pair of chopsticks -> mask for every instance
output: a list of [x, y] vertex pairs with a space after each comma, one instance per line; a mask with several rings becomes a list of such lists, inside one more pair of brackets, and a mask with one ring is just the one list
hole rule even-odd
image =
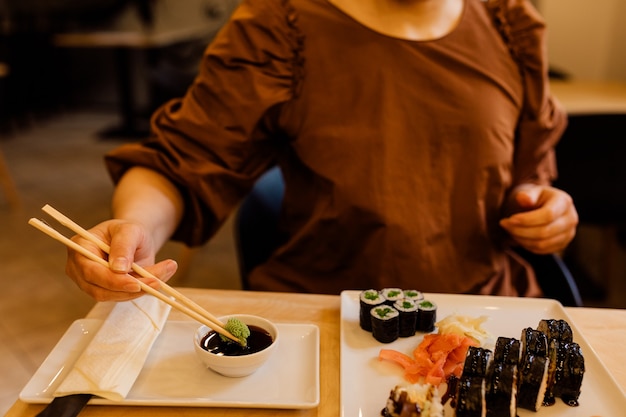
[[[137, 280], [143, 291], [155, 297], [190, 317], [234, 341], [241, 341], [224, 328], [224, 323], [190, 299], [186, 297], [163, 281], [160, 283], [162, 292], [151, 287], [141, 281]], [[106, 260], [91, 252], [65, 236], [41, 220], [32, 217], [28, 223], [53, 238], [90, 259], [108, 268], [109, 264]], [[42, 210], [60, 223], [87, 240], [95, 244], [104, 252], [109, 254], [111, 247], [95, 235], [86, 230], [49, 205], [45, 205]], [[131, 269], [142, 277], [157, 279], [158, 278], [134, 262]]]

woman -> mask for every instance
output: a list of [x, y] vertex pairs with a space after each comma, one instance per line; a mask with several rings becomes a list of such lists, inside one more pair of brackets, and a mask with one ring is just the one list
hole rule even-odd
[[[548, 92], [543, 22], [526, 0], [371, 0], [245, 0], [205, 53], [198, 77], [184, 98], [167, 103], [153, 116], [151, 138], [144, 143], [126, 145], [107, 155], [107, 165], [117, 185], [113, 201], [114, 218], [92, 229], [111, 244], [110, 271], [70, 252], [67, 271], [82, 289], [98, 300], [125, 300], [141, 295], [139, 287], [126, 273], [134, 260], [165, 280], [174, 274], [177, 264], [169, 259], [153, 265], [158, 248], [171, 237], [193, 245], [202, 244], [213, 234], [261, 174], [276, 163], [282, 168], [286, 184], [281, 227], [290, 238], [267, 262], [254, 270], [249, 278], [252, 289], [333, 293], [352, 288], [412, 287], [423, 291], [534, 296], [541, 294], [531, 271], [507, 249], [517, 244], [539, 254], [560, 251], [573, 239], [578, 218], [570, 196], [548, 185], [555, 175], [553, 149], [565, 126], [566, 115]], [[156, 288], [160, 283], [144, 280]]]

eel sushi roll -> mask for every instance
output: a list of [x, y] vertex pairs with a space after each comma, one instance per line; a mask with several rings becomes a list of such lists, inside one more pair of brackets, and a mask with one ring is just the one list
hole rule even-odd
[[455, 417], [486, 417], [487, 408], [485, 400], [485, 380], [483, 377], [470, 375], [462, 375], [457, 383], [456, 403], [455, 412]]
[[404, 293], [402, 289], [398, 288], [385, 288], [380, 291], [387, 305], [392, 306], [394, 305], [396, 301], [404, 299]]
[[537, 330], [545, 334], [549, 342], [554, 339], [564, 342], [573, 342], [573, 333], [571, 328], [569, 324], [566, 320], [558, 319], [541, 319], [537, 327]]
[[383, 304], [385, 300], [379, 292], [379, 291], [372, 289], [368, 289], [370, 290], [365, 290], [360, 293], [360, 298], [359, 302], [360, 306], [360, 312], [359, 317], [360, 327], [364, 330], [371, 332], [372, 328], [371, 321], [371, 316], [370, 312], [372, 308]]
[[520, 359], [521, 348], [521, 344], [520, 340], [514, 338], [498, 337], [494, 351], [493, 359], [488, 366], [486, 378], [486, 391], [487, 417], [516, 417], [517, 413], [518, 364]]
[[547, 389], [549, 366], [547, 339], [546, 335], [539, 331], [527, 328], [522, 331], [521, 343], [522, 345], [522, 357], [518, 369], [518, 380], [517, 407], [537, 412], [543, 403]]
[[486, 417], [517, 417], [517, 364], [492, 361], [487, 372], [486, 380], [486, 390], [485, 397], [487, 408]]
[[502, 337], [498, 337], [494, 351], [494, 361], [510, 364], [514, 364], [516, 365], [519, 363], [521, 351], [521, 344], [520, 340], [513, 338]]
[[404, 295], [404, 299], [409, 299], [415, 302], [416, 303], [418, 303], [424, 299], [424, 296], [422, 292], [416, 290], [410, 289], [403, 291]]
[[370, 314], [372, 318], [371, 322], [372, 326], [372, 336], [378, 341], [382, 343], [390, 343], [398, 339], [399, 335], [399, 312], [393, 307], [385, 305], [381, 305], [371, 309]]
[[474, 346], [469, 346], [463, 366], [462, 375], [478, 376], [485, 377], [490, 362], [492, 357], [492, 353], [491, 350]]
[[437, 316], [437, 306], [433, 301], [423, 300], [418, 303], [418, 313], [416, 327], [417, 332], [430, 332], [434, 330]]
[[582, 384], [585, 368], [583, 353], [579, 345], [576, 342], [564, 343], [563, 349], [565, 350], [565, 358], [563, 367], [562, 376], [558, 382], [558, 394], [565, 403], [571, 406], [577, 406]]
[[393, 307], [399, 312], [399, 337], [409, 337], [415, 335], [416, 331], [416, 324], [418, 313], [418, 307], [416, 303], [409, 299], [405, 299], [396, 301]]

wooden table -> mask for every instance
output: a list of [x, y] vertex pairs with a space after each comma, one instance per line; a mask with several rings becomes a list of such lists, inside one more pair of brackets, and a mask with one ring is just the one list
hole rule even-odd
[[[238, 409], [212, 408], [113, 406], [89, 406], [84, 409], [80, 416], [149, 416], [153, 417], [166, 416], [251, 416], [312, 416], [339, 417], [340, 355], [340, 297], [336, 296], [282, 293], [264, 293], [224, 290], [180, 289], [183, 293], [193, 299], [201, 305], [224, 314], [237, 313], [257, 314], [281, 323], [313, 323], [320, 327], [320, 404], [317, 408], [305, 410]], [[623, 348], [626, 344], [626, 310], [611, 310], [580, 308], [568, 308], [567, 312], [615, 377], [622, 389], [626, 392], [626, 364], [623, 360]], [[4, 417], [18, 417], [35, 416], [45, 406], [28, 404], [18, 400]], [[104, 303], [96, 305], [87, 317], [104, 318], [110, 309], [111, 304]], [[186, 317], [176, 311], [171, 311], [170, 320], [186, 320]]]
[[553, 80], [550, 84], [551, 91], [554, 95], [563, 105], [570, 115], [597, 115], [626, 114], [626, 83], [622, 82], [578, 81], [580, 80], [564, 81]]

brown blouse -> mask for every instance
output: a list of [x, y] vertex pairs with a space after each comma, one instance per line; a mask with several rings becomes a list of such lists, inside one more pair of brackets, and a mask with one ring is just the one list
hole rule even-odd
[[277, 162], [282, 168], [286, 184], [281, 225], [290, 238], [267, 263], [254, 270], [249, 280], [253, 289], [262, 290], [337, 293], [344, 289], [400, 287], [430, 292], [481, 293], [534, 296], [540, 293], [534, 279], [506, 250], [504, 232], [498, 227], [502, 205], [511, 187], [523, 182], [548, 183], [555, 175], [553, 148], [566, 124], [566, 116], [548, 93], [543, 22], [525, 0], [506, 0], [491, 13], [482, 0], [465, 0], [463, 16], [454, 31], [438, 40], [410, 41], [387, 36], [367, 28], [325, 0], [244, 0], [206, 52], [197, 78], [184, 98], [166, 103], [153, 117], [151, 138], [142, 144], [127, 144], [107, 155], [106, 162], [115, 181], [132, 165], [149, 166], [167, 175], [184, 193], [187, 214], [174, 237], [191, 245], [201, 245], [215, 232], [262, 173]]

